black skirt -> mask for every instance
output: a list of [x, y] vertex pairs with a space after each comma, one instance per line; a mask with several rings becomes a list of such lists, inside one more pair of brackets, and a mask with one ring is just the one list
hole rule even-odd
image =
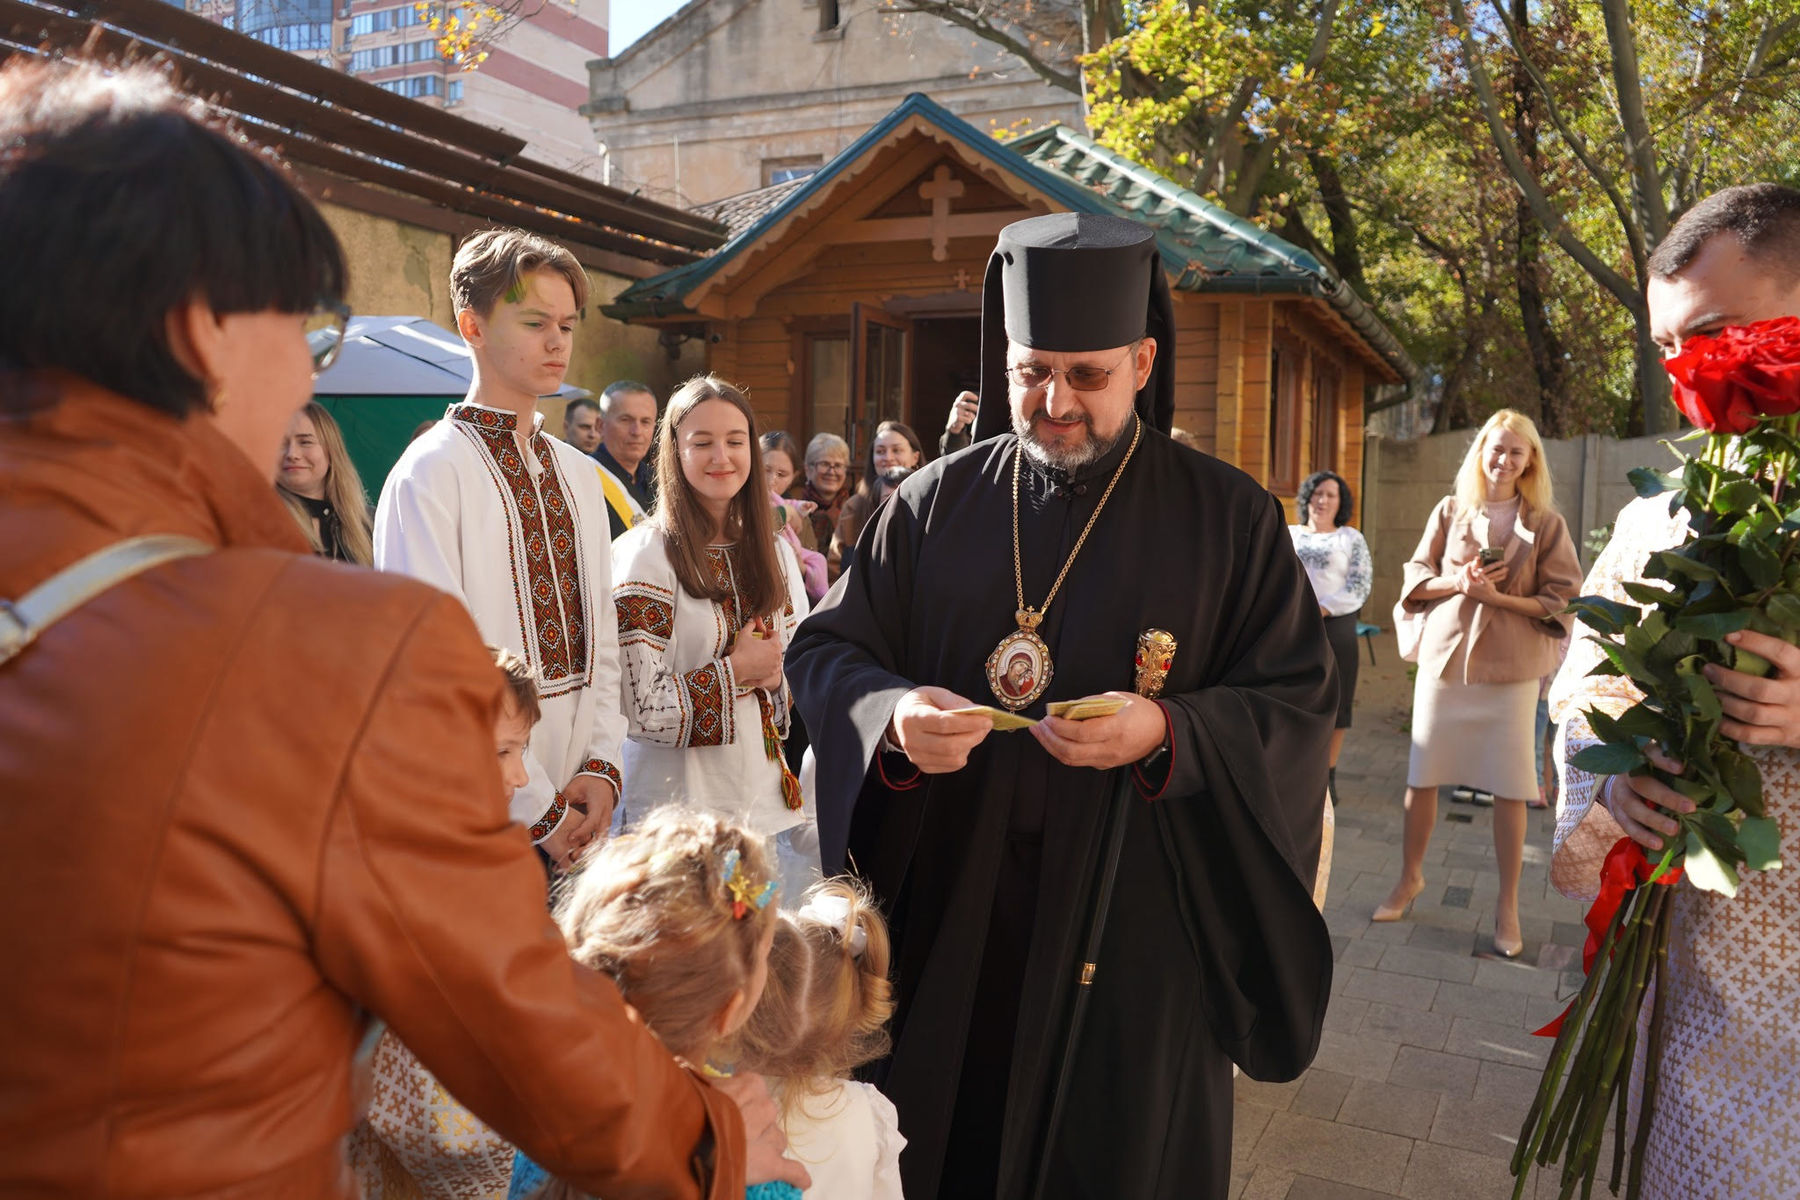
[[1359, 651], [1356, 630], [1359, 613], [1352, 613], [1341, 616], [1325, 618], [1324, 625], [1328, 640], [1337, 661], [1340, 686], [1339, 703], [1335, 729], [1349, 729], [1352, 724], [1352, 715], [1359, 663]]

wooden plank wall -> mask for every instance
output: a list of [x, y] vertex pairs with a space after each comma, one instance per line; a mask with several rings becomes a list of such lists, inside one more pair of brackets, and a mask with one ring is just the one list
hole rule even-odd
[[1267, 480], [1268, 462], [1267, 436], [1273, 304], [1267, 300], [1231, 297], [1224, 302], [1237, 304], [1241, 312], [1241, 326], [1238, 411], [1236, 415], [1235, 456], [1220, 454], [1258, 480]]
[[1340, 380], [1338, 406], [1341, 425], [1339, 430], [1340, 462], [1333, 468], [1351, 485], [1354, 492], [1355, 510], [1352, 515], [1352, 523], [1360, 522], [1362, 507], [1362, 480], [1364, 457], [1364, 403], [1365, 369], [1361, 362], [1353, 359], [1346, 363]]
[[1220, 303], [1189, 293], [1179, 293], [1173, 298], [1176, 331], [1175, 408], [1174, 425], [1195, 435], [1202, 449], [1217, 454], [1220, 369]]
[[[1340, 461], [1334, 464], [1311, 463], [1313, 424], [1317, 417], [1310, 363], [1302, 368], [1301, 478], [1325, 464], [1355, 483], [1361, 480], [1364, 366], [1327, 326], [1307, 314], [1308, 301], [1185, 294], [1176, 295], [1176, 424], [1196, 434], [1203, 448], [1263, 481], [1267, 479], [1271, 344], [1278, 330], [1334, 363], [1340, 372], [1338, 405]], [[801, 329], [835, 318], [847, 323], [854, 302], [883, 308], [899, 297], [958, 297], [976, 305], [991, 242], [973, 238], [952, 240], [946, 262], [933, 262], [927, 241], [827, 246], [807, 270], [764, 295], [753, 317], [711, 325], [723, 340], [708, 346], [708, 369], [748, 389], [762, 429], [786, 429], [801, 438], [802, 363], [797, 361]]]
[[981, 280], [993, 243], [988, 239], [951, 239], [945, 262], [933, 261], [928, 240], [838, 245], [823, 248], [810, 269], [770, 290], [757, 304], [755, 317], [714, 324], [724, 340], [711, 347], [710, 368], [749, 389], [760, 429], [787, 429], [799, 438], [804, 431], [794, 419], [801, 406], [803, 364], [796, 360], [797, 330], [820, 319], [843, 319], [847, 333], [853, 303], [883, 308], [899, 297], [943, 296], [948, 304], [964, 300], [971, 310], [979, 304]]

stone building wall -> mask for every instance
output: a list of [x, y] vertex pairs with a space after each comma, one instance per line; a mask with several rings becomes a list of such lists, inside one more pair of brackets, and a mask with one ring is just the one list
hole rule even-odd
[[610, 183], [657, 200], [687, 206], [731, 196], [775, 182], [766, 172], [782, 162], [794, 169], [830, 160], [912, 92], [923, 92], [982, 130], [1037, 127], [1059, 120], [1081, 128], [1080, 99], [1048, 84], [995, 45], [926, 15], [878, 12], [879, 0], [703, 0], [691, 3], [617, 57], [591, 62], [588, 117], [609, 158]]

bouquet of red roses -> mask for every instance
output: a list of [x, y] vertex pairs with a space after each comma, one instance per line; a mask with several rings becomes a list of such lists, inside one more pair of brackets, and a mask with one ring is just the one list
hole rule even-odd
[[[1645, 1027], [1648, 1042], [1636, 1130], [1627, 1137], [1627, 1097], [1644, 999], [1666, 959], [1670, 887], [1684, 878], [1697, 888], [1735, 897], [1741, 871], [1779, 868], [1779, 830], [1764, 810], [1761, 771], [1754, 760], [1720, 732], [1721, 704], [1703, 670], [1711, 662], [1760, 677], [1771, 664], [1724, 641], [1745, 628], [1800, 643], [1800, 384], [1800, 318], [1781, 318], [1691, 339], [1666, 363], [1677, 404], [1705, 444], [1669, 476], [1641, 467], [1630, 474], [1640, 497], [1671, 493], [1670, 515], [1685, 509], [1690, 533], [1679, 547], [1650, 554], [1638, 581], [1623, 585], [1634, 605], [1586, 595], [1571, 604], [1606, 656], [1594, 673], [1629, 677], [1643, 698], [1617, 718], [1593, 708], [1585, 714], [1599, 742], [1571, 758], [1572, 765], [1596, 775], [1653, 776], [1694, 801], [1695, 812], [1677, 815], [1681, 828], [1653, 863], [1631, 838], [1620, 839], [1606, 858], [1598, 898], [1587, 916], [1586, 982], [1567, 1012], [1539, 1033], [1557, 1038], [1512, 1161], [1518, 1200], [1533, 1163], [1562, 1162], [1562, 1198], [1591, 1191], [1608, 1116], [1616, 1120], [1610, 1188], [1636, 1197], [1654, 1105], [1662, 1032], [1660, 988]], [[1685, 766], [1677, 777], [1653, 765], [1645, 748], [1654, 741]]]

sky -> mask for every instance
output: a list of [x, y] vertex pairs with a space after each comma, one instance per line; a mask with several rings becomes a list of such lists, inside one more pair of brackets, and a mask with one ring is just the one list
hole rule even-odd
[[610, 7], [608, 50], [610, 56], [617, 56], [640, 37], [680, 7], [684, 0], [612, 0]]

